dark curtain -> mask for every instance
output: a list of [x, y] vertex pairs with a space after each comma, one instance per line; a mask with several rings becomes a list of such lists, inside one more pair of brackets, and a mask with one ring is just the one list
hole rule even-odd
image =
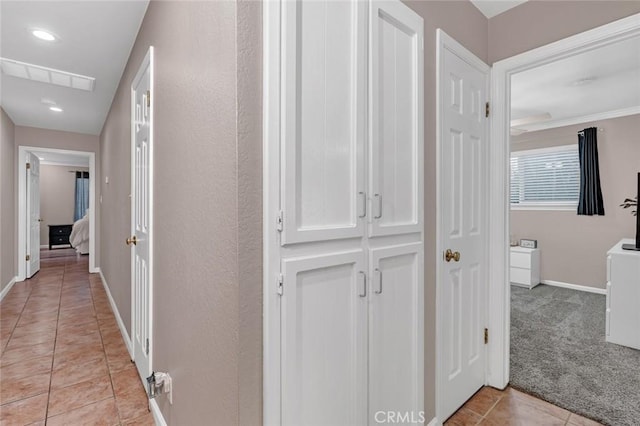
[[89, 173], [77, 171], [76, 173], [75, 188], [75, 199], [74, 218], [74, 222], [84, 217], [89, 206]]
[[597, 128], [593, 127], [584, 130], [578, 134], [580, 169], [580, 194], [577, 215], [605, 215], [600, 181], [598, 149], [597, 144]]

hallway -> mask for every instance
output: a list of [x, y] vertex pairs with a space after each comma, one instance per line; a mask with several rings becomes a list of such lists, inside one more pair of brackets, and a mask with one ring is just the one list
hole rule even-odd
[[82, 424], [118, 425], [154, 425], [153, 417], [148, 411], [146, 393], [128, 353], [98, 274], [88, 274], [88, 256], [77, 256], [72, 248], [63, 250], [42, 251], [41, 270], [31, 279], [15, 285], [0, 304], [0, 425], [59, 425]]

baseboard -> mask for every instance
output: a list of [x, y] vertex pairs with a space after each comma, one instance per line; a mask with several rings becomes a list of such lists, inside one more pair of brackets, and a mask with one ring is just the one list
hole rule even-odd
[[435, 417], [426, 425], [429, 426], [435, 426], [439, 425], [439, 421], [438, 421], [437, 417]]
[[0, 293], [0, 301], [4, 299], [4, 298], [8, 293], [16, 282], [17, 281], [17, 277], [13, 277]]
[[606, 289], [603, 289], [586, 286], [556, 281], [550, 280], [542, 280], [541, 283], [551, 286], [565, 288], [574, 290], [587, 292], [597, 294], [606, 295]]
[[155, 399], [150, 399], [150, 407], [156, 426], [167, 426], [167, 424]]
[[115, 302], [112, 296], [108, 285], [106, 279], [103, 274], [101, 268], [96, 268], [99, 274], [104, 288], [108, 297], [110, 304], [118, 325], [126, 346], [132, 360], [133, 358], [133, 351], [132, 342], [129, 336], [121, 317]]
[[48, 244], [43, 244], [45, 245], [40, 245], [40, 249], [47, 249], [49, 247]]

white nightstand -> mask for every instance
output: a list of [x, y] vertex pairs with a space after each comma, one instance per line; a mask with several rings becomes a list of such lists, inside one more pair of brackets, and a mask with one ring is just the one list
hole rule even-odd
[[540, 283], [540, 250], [521, 247], [517, 246], [518, 247], [511, 247], [510, 258], [510, 280], [511, 284], [526, 287], [531, 289]]

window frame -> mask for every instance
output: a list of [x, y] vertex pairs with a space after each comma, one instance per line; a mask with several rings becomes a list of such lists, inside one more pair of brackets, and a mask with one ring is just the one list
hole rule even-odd
[[511, 203], [511, 176], [512, 172], [511, 167], [511, 161], [514, 155], [518, 156], [522, 155], [543, 154], [557, 152], [563, 152], [573, 150], [579, 155], [578, 147], [578, 143], [566, 144], [541, 148], [518, 150], [511, 150], [509, 157], [509, 198], [510, 210], [520, 210], [565, 211], [577, 211], [579, 200], [574, 202], [558, 201], [531, 201], [515, 204]]

